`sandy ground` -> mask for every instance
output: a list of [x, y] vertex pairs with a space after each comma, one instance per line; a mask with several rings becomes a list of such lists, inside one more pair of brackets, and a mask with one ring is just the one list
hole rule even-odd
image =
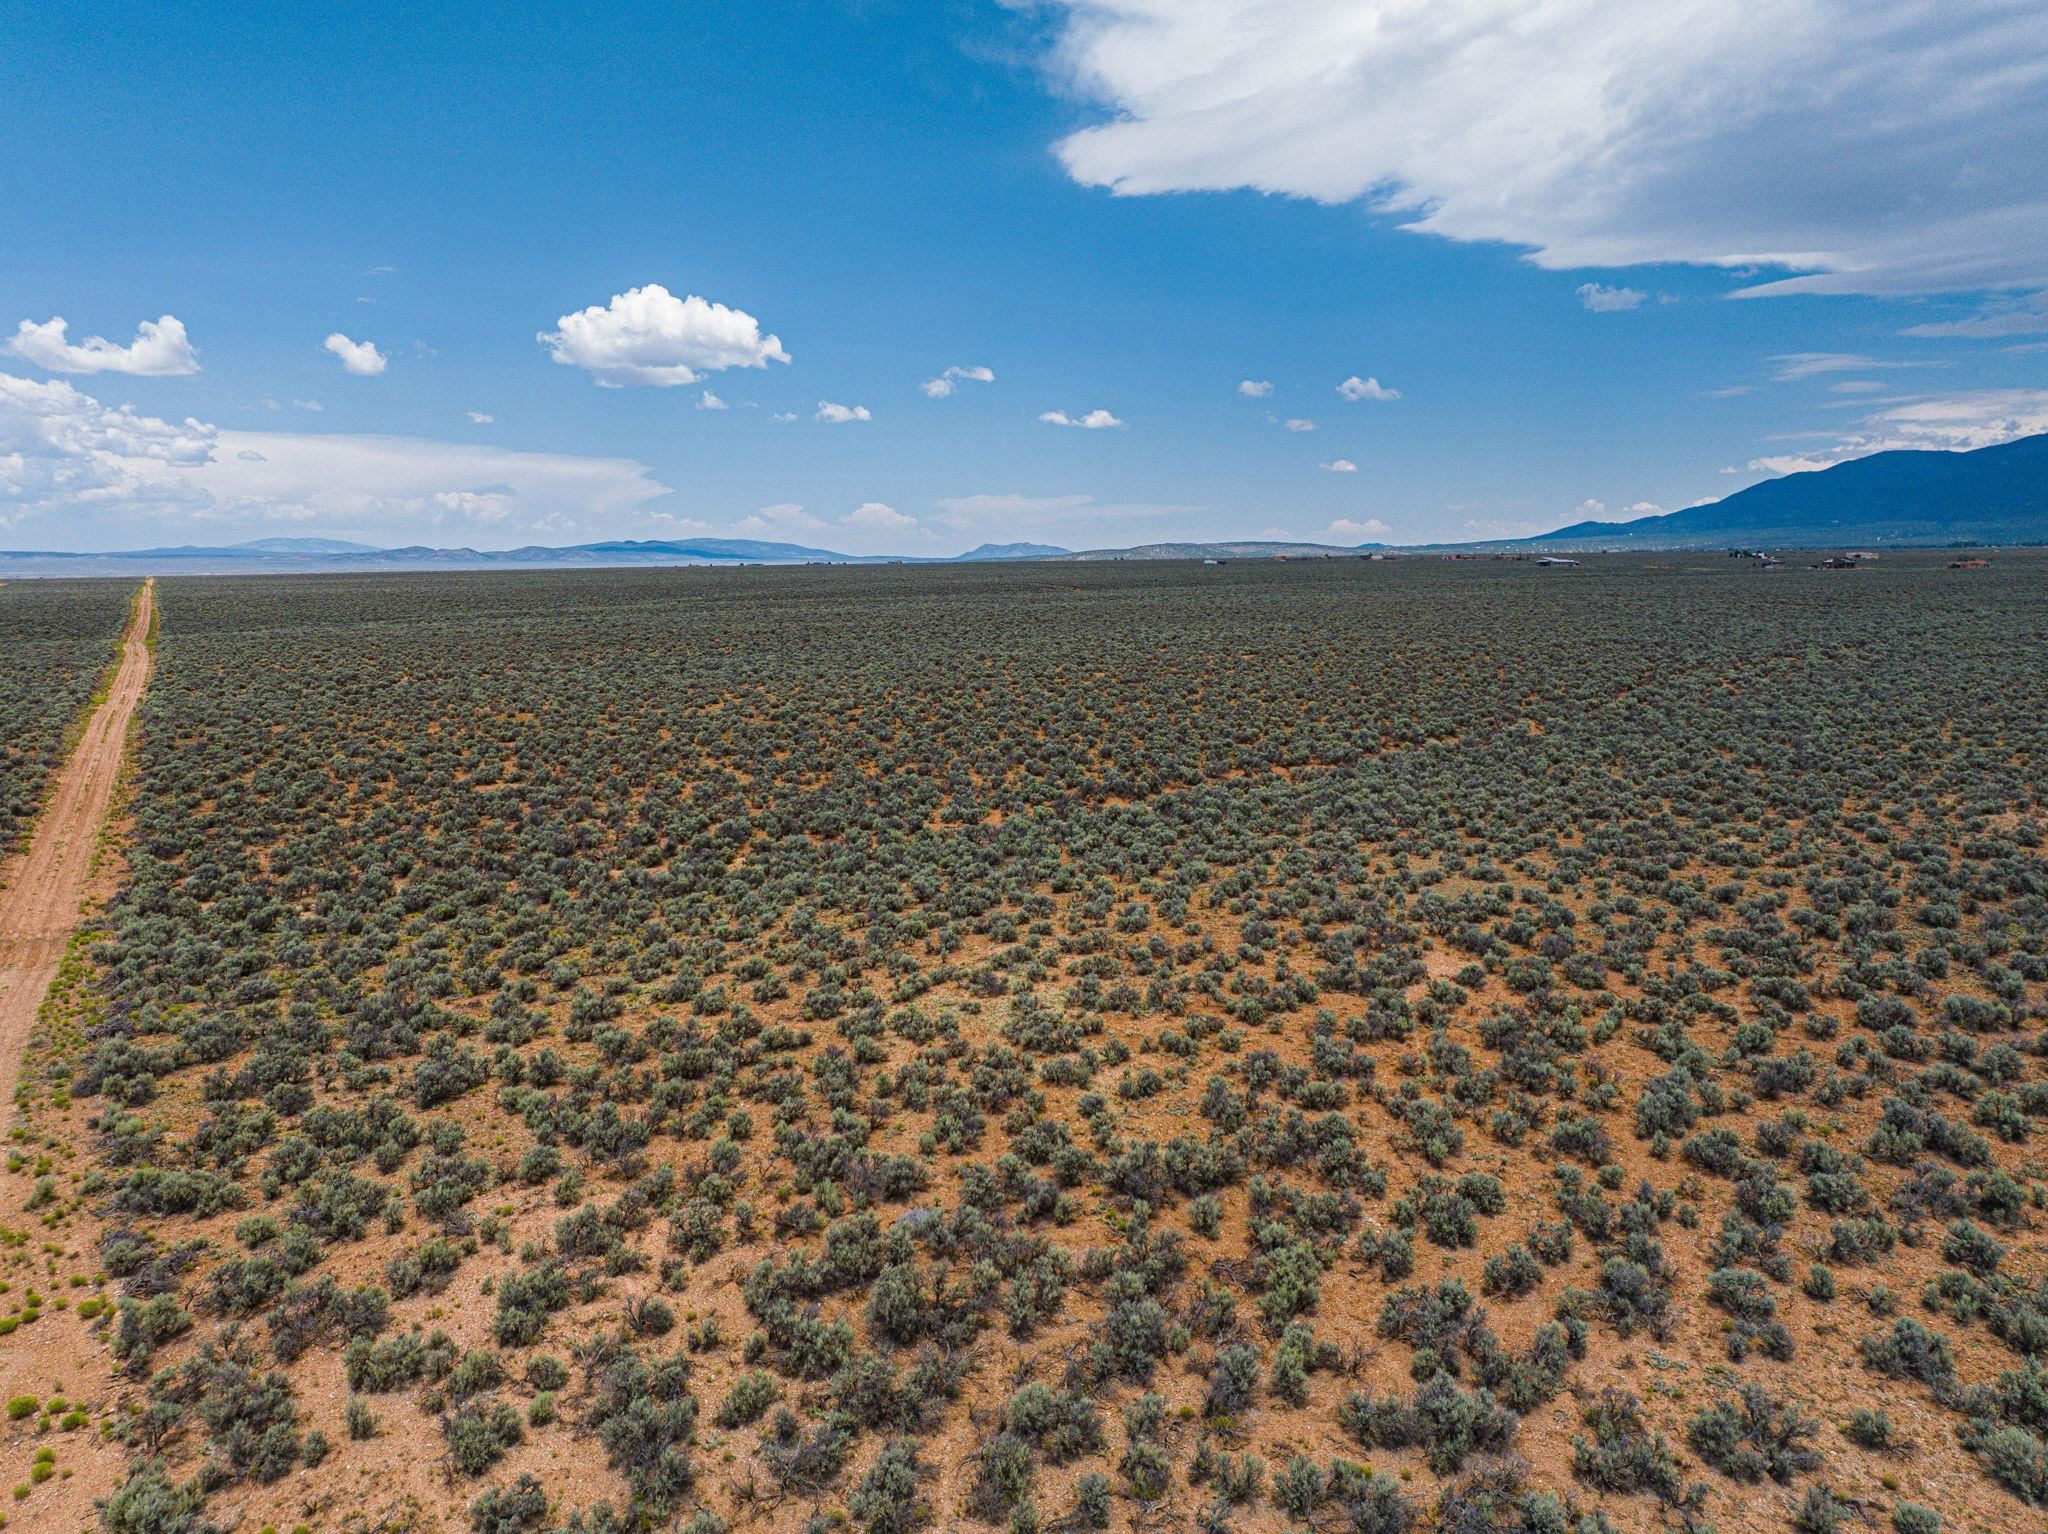
[[146, 642], [153, 606], [153, 589], [146, 582], [124, 642], [121, 661], [106, 698], [94, 712], [71, 757], [60, 770], [51, 799], [38, 820], [29, 846], [0, 872], [0, 1102], [12, 1101], [40, 1002], [49, 989], [75, 927], [121, 766], [129, 723], [148, 683], [152, 660]]
[[[97, 1270], [98, 1223], [75, 1196], [80, 1163], [70, 1147], [89, 1143], [79, 1103], [42, 1104], [32, 1113], [15, 1095], [42, 1010], [81, 918], [111, 894], [121, 860], [101, 856], [133, 717], [149, 680], [153, 590], [144, 584], [113, 680], [59, 774], [27, 848], [0, 867], [0, 1101], [15, 1105], [8, 1115], [10, 1157], [26, 1157], [22, 1176], [9, 1178], [0, 1200], [0, 1229], [10, 1233], [6, 1281], [11, 1293], [42, 1292], [47, 1306], [39, 1320], [16, 1331], [0, 1351], [0, 1395], [39, 1397], [44, 1410], [0, 1426], [0, 1474], [14, 1491], [4, 1503], [8, 1534], [83, 1534], [98, 1525], [95, 1500], [110, 1494], [121, 1478], [126, 1452], [102, 1435], [127, 1407], [127, 1384], [116, 1373], [103, 1318], [88, 1324], [76, 1301], [106, 1292]], [[74, 1194], [39, 1212], [23, 1200], [45, 1166]], [[31, 1459], [44, 1450], [56, 1455], [50, 1482], [31, 1486]], [[86, 1424], [54, 1420], [58, 1400], [86, 1415]]]

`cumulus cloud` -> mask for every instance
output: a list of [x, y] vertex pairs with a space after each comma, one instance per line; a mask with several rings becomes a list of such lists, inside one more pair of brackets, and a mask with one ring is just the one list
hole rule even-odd
[[786, 411], [772, 413], [771, 420], [778, 423], [788, 423], [796, 421], [798, 417], [797, 412]]
[[815, 414], [815, 419], [829, 423], [869, 422], [873, 419], [870, 410], [864, 406], [850, 406], [828, 401], [820, 401]]
[[119, 373], [136, 376], [183, 376], [199, 372], [199, 362], [182, 323], [168, 313], [157, 320], [140, 322], [134, 341], [125, 346], [95, 335], [75, 344], [68, 340], [66, 320], [59, 316], [40, 324], [23, 319], [8, 344], [10, 352], [47, 371], [71, 374]]
[[1341, 518], [1333, 521], [1321, 536], [1325, 540], [1338, 540], [1353, 539], [1362, 541], [1369, 538], [1376, 539], [1391, 531], [1390, 527], [1378, 518], [1370, 518], [1362, 521], [1346, 518]]
[[1605, 503], [1595, 498], [1587, 498], [1575, 508], [1574, 514], [1581, 519], [1596, 517], [1606, 512], [1607, 508]]
[[880, 502], [866, 502], [839, 519], [841, 527], [873, 533], [908, 533], [918, 529], [916, 519]]
[[1247, 188], [1335, 203], [1356, 200], [1440, 237], [1520, 244], [1548, 268], [1621, 267], [1657, 262], [1780, 267], [1802, 274], [1757, 291], [1899, 292], [2048, 285], [2048, 166], [2039, 131], [2048, 110], [2048, 16], [2016, 0], [1679, 0], [1659, 6], [1625, 0], [1191, 0], [1050, 0], [1065, 14], [1053, 62], [1066, 84], [1105, 107], [1107, 120], [1065, 138], [1057, 152], [1072, 177], [1125, 195]]
[[475, 410], [467, 411], [467, 416], [471, 423], [480, 425], [493, 423], [494, 418], [492, 414]]
[[695, 407], [699, 410], [710, 411], [724, 411], [730, 408], [726, 401], [709, 389], [704, 389]]
[[178, 424], [139, 414], [129, 407], [108, 407], [62, 381], [40, 382], [0, 372], [0, 525], [16, 527], [43, 514], [60, 511], [73, 520], [103, 508], [139, 505], [160, 509], [202, 502], [163, 476], [166, 470], [207, 464], [221, 436], [214, 426], [190, 418]]
[[995, 376], [991, 368], [978, 366], [950, 366], [940, 375], [925, 381], [920, 386], [923, 393], [932, 398], [944, 398], [954, 394], [957, 383], [964, 381], [971, 382], [993, 383]]
[[325, 526], [340, 530], [512, 527], [539, 530], [571, 517], [614, 521], [671, 492], [644, 465], [628, 460], [520, 452], [413, 438], [222, 429], [196, 419], [175, 423], [104, 404], [60, 381], [43, 383], [0, 372], [0, 519], [14, 526], [47, 517], [70, 547], [165, 541], [167, 527]]
[[431, 499], [437, 510], [471, 520], [481, 526], [504, 520], [511, 514], [513, 507], [512, 496], [503, 492], [444, 491], [435, 493]]
[[1647, 296], [1644, 292], [1633, 288], [1588, 282], [1575, 289], [1585, 309], [1596, 313], [1623, 312], [1635, 309], [1643, 303]]
[[536, 334], [557, 364], [585, 368], [601, 387], [640, 385], [668, 387], [697, 384], [703, 374], [737, 367], [765, 368], [770, 361], [788, 363], [791, 359], [776, 336], [764, 334], [753, 315], [692, 295], [678, 299], [660, 284], [649, 284], [613, 296], [605, 307], [594, 306], [560, 317], [557, 330]]
[[372, 341], [355, 342], [339, 331], [327, 335], [322, 346], [340, 361], [347, 372], [360, 376], [374, 376], [382, 374], [388, 366], [388, 359]]
[[1381, 385], [1376, 377], [1361, 378], [1353, 374], [1337, 386], [1337, 392], [1348, 401], [1392, 401], [1402, 398], [1401, 391]]
[[1052, 410], [1041, 413], [1037, 418], [1041, 423], [1064, 427], [1072, 427], [1089, 430], [1123, 428], [1126, 423], [1105, 409], [1098, 408], [1079, 416], [1074, 416], [1060, 410]]
[[1290, 418], [1284, 422], [1285, 429], [1290, 432], [1301, 433], [1312, 432], [1316, 430], [1316, 423], [1313, 419], [1301, 418]]
[[1358, 472], [1358, 467], [1355, 462], [1346, 458], [1339, 458], [1318, 465], [1323, 472], [1347, 474]]
[[1274, 385], [1269, 381], [1248, 379], [1240, 382], [1237, 387], [1240, 395], [1250, 398], [1266, 398], [1272, 394]]

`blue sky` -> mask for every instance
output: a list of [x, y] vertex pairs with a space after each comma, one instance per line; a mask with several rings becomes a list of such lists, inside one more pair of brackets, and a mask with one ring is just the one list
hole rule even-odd
[[2048, 428], [2048, 24], [2039, 8], [1989, 0], [1631, 5], [1483, 0], [1168, 0], [535, 7], [514, 22], [487, 7], [0, 4], [0, 467], [0, 546], [92, 549], [289, 534], [487, 546], [694, 534], [770, 536], [861, 552], [941, 553], [1018, 537], [1085, 547], [1207, 535], [1414, 541], [1503, 535], [1714, 498], [1762, 477], [1888, 446], [1968, 447]]

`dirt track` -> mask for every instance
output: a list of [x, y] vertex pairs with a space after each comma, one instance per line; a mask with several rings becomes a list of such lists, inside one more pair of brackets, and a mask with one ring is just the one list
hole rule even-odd
[[0, 1103], [11, 1102], [40, 1004], [54, 979], [79, 915], [122, 761], [129, 723], [146, 687], [152, 664], [146, 641], [153, 612], [153, 587], [145, 583], [124, 641], [118, 670], [105, 700], [95, 709], [74, 751], [57, 775], [54, 790], [36, 825], [30, 845], [0, 869]]

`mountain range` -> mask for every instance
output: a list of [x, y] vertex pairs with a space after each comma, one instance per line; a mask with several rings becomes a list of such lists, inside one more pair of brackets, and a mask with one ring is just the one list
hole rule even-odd
[[1530, 541], [1588, 547], [1667, 548], [1745, 546], [1808, 546], [1879, 542], [1896, 545], [2033, 544], [2048, 542], [2048, 433], [1971, 451], [1887, 450], [1825, 469], [1764, 481], [1715, 502], [1628, 522], [1581, 521]]
[[[1885, 451], [1818, 470], [1761, 482], [1717, 501], [1626, 522], [1584, 521], [1521, 540], [1411, 546], [1417, 551], [1527, 547], [1545, 549], [1839, 548], [1853, 546], [2048, 545], [2048, 433], [1970, 451]], [[109, 553], [0, 550], [0, 575], [87, 574], [150, 570], [197, 573], [638, 565], [963, 563], [1023, 560], [1110, 560], [1354, 556], [1393, 547], [1377, 543], [1343, 546], [1306, 542], [1240, 541], [1164, 543], [1077, 551], [1034, 542], [988, 543], [947, 559], [852, 554], [791, 543], [745, 539], [613, 540], [568, 546], [533, 545], [507, 550], [410, 546], [390, 549], [336, 538], [274, 537], [221, 546], [186, 545]]]

